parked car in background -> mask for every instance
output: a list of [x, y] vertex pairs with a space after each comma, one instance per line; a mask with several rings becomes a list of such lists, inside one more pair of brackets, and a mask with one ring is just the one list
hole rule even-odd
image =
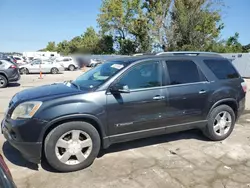
[[16, 63], [16, 60], [12, 57], [14, 56], [11, 56], [4, 54], [1, 53], [0, 55], [0, 59], [9, 61], [10, 62], [16, 64], [14, 65], [18, 65]]
[[56, 62], [54, 62], [47, 60], [36, 59], [31, 62], [27, 64], [19, 66], [19, 69], [21, 74], [38, 73], [42, 72], [43, 73], [50, 73], [55, 74], [62, 73], [64, 71], [64, 67], [58, 63]]
[[6, 87], [9, 83], [13, 82], [17, 82], [20, 78], [20, 75], [18, 67], [16, 64], [11, 62], [11, 61], [4, 59], [0, 59], [0, 88], [2, 88]]
[[73, 71], [79, 67], [77, 62], [76, 62], [74, 58], [70, 57], [59, 57], [55, 59], [54, 62], [56, 62], [62, 65], [65, 69], [66, 70], [68, 70]]
[[1, 154], [0, 152], [0, 187], [3, 188], [16, 188], [16, 186], [14, 182], [10, 171]]
[[90, 59], [90, 63], [89, 63], [88, 67], [95, 67], [102, 64], [103, 63], [105, 62], [99, 59]]
[[21, 57], [19, 56], [13, 56], [14, 60], [15, 59], [17, 64], [19, 65], [26, 64], [25, 60]]

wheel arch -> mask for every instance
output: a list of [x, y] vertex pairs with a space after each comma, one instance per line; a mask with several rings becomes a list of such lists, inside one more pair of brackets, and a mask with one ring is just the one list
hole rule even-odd
[[0, 71], [0, 75], [2, 75], [7, 79], [7, 83], [9, 81], [8, 78], [7, 74], [4, 72]]
[[235, 114], [236, 119], [238, 116], [238, 104], [236, 100], [237, 99], [231, 98], [225, 98], [227, 99], [222, 99], [214, 103], [210, 109], [209, 113], [207, 114], [210, 114], [213, 109], [218, 106], [223, 105], [227, 105], [232, 108]]
[[101, 121], [96, 117], [95, 116], [86, 114], [87, 115], [72, 115], [60, 117], [53, 120], [49, 122], [43, 130], [40, 136], [39, 141], [41, 141], [44, 145], [44, 141], [46, 137], [49, 133], [51, 131], [55, 128], [59, 126], [63, 123], [74, 121], [81, 121], [90, 123], [91, 125], [95, 127], [99, 134], [101, 142], [101, 146], [104, 148], [106, 148], [110, 145], [108, 139], [108, 137], [106, 137], [106, 133], [103, 126], [102, 125]]

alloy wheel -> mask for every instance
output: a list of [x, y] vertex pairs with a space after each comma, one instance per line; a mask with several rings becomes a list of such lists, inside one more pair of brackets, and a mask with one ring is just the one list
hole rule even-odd
[[227, 134], [229, 131], [232, 125], [232, 118], [229, 112], [225, 111], [221, 111], [223, 112], [218, 113], [216, 117], [215, 118], [213, 125], [213, 129], [216, 135], [217, 134], [219, 136], [223, 136]]
[[53, 73], [51, 74], [57, 74], [58, 73], [58, 69], [56, 68], [52, 68], [51, 72]]
[[66, 133], [59, 138], [55, 146], [55, 152], [58, 159], [63, 163], [69, 165], [75, 165], [81, 163], [87, 159], [90, 154], [92, 150], [93, 143], [91, 137], [86, 132], [79, 130], [73, 130]]

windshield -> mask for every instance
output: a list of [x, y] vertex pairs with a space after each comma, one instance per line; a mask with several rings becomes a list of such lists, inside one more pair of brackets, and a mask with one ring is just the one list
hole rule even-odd
[[111, 62], [107, 62], [90, 70], [77, 78], [73, 83], [77, 85], [81, 88], [87, 89], [91, 89], [89, 90], [96, 88], [102, 84], [125, 67], [128, 65], [124, 62], [118, 61], [113, 61]]

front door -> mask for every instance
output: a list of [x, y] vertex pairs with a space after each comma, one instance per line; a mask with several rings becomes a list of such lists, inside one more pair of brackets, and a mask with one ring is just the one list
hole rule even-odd
[[167, 126], [175, 125], [179, 124], [183, 124], [202, 121], [206, 119], [205, 112], [207, 102], [209, 93], [209, 84], [200, 70], [194, 62], [189, 60], [172, 60], [165, 62], [168, 78], [168, 84], [164, 88], [164, 94], [168, 102], [166, 106], [166, 110], [164, 116], [164, 120]]
[[163, 124], [160, 124], [161, 115], [165, 108], [165, 98], [162, 91], [162, 66], [161, 62], [157, 61], [151, 62], [144, 62], [133, 66], [120, 77], [115, 83], [116, 84], [123, 85], [131, 91], [128, 93], [123, 93], [115, 94], [107, 93], [107, 105], [109, 132], [112, 138], [112, 135], [118, 139], [115, 141], [119, 141], [119, 135], [128, 140], [134, 138], [129, 136], [133, 135], [132, 134], [136, 136], [151, 133], [155, 131], [159, 133], [160, 132], [164, 132]]
[[39, 73], [40, 72], [40, 68], [41, 60], [38, 59], [33, 61], [32, 62], [29, 67], [30, 68], [28, 68], [30, 73]]

